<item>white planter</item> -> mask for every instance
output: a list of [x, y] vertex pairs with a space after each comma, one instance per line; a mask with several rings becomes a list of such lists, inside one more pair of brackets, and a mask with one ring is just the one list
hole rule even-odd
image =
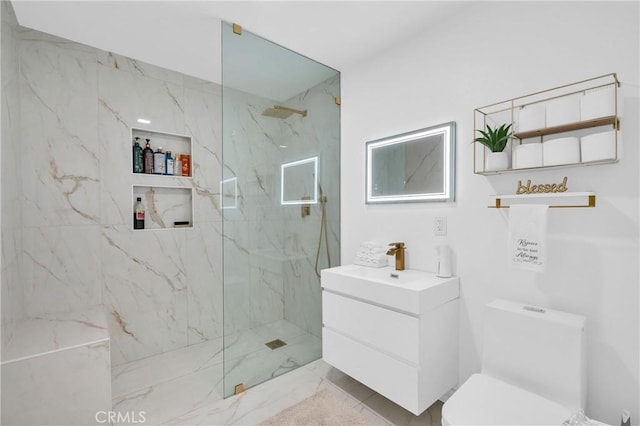
[[531, 143], [519, 145], [513, 148], [513, 159], [512, 163], [514, 169], [538, 167], [543, 166], [543, 144], [538, 142], [536, 143]]
[[517, 130], [519, 132], [541, 129], [546, 127], [545, 114], [546, 110], [544, 106], [528, 106], [525, 108], [520, 109], [518, 113]]
[[509, 169], [509, 154], [504, 151], [502, 152], [489, 152], [486, 154], [485, 171], [496, 171]]
[[580, 145], [578, 137], [566, 137], [545, 141], [543, 147], [543, 165], [545, 166], [571, 164], [580, 163]]
[[570, 96], [549, 102], [546, 108], [546, 127], [552, 127], [570, 123], [573, 123], [581, 121], [580, 114], [580, 96], [574, 95], [575, 96]]
[[586, 162], [608, 160], [613, 160], [617, 158], [616, 149], [615, 130], [603, 132], [583, 136], [580, 141], [582, 162]]

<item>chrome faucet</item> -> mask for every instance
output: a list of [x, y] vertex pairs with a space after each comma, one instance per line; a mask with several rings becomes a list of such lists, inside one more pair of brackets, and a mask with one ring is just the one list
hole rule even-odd
[[388, 245], [393, 247], [386, 252], [387, 255], [395, 255], [395, 270], [405, 270], [405, 242], [395, 242]]

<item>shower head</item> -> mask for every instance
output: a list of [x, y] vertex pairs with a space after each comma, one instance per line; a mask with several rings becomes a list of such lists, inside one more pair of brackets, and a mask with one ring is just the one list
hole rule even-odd
[[262, 113], [263, 116], [272, 117], [274, 118], [285, 119], [295, 113], [299, 114], [306, 118], [307, 114], [307, 110], [299, 110], [283, 106], [277, 105], [272, 108], [268, 108], [264, 111]]

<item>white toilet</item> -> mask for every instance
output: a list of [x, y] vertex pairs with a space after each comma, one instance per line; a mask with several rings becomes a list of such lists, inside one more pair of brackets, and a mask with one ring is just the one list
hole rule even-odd
[[527, 306], [522, 304], [503, 300], [496, 300], [485, 307], [482, 372], [471, 376], [444, 404], [442, 410], [442, 425], [560, 425], [579, 409], [585, 409], [586, 394], [585, 317], [572, 314]]

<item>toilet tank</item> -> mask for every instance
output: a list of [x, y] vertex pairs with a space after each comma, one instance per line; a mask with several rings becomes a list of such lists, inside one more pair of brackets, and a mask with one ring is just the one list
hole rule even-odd
[[530, 306], [505, 300], [497, 300], [486, 305], [485, 312], [482, 373], [530, 391], [559, 403], [573, 410], [585, 407], [586, 393], [585, 317], [573, 314]]

